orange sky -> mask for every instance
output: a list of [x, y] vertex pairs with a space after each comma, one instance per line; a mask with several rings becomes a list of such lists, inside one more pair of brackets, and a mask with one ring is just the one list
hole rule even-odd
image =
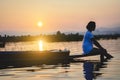
[[[6, 34], [6, 32], [13, 33], [13, 34], [17, 33], [22, 34], [27, 34], [25, 33], [31, 34], [48, 33], [55, 32], [59, 30], [62, 32], [66, 32], [73, 31], [80, 32], [85, 31], [85, 27], [87, 23], [91, 20], [96, 21], [97, 25], [98, 28], [105, 27], [118, 27], [120, 24], [120, 0], [0, 0], [0, 32]], [[43, 23], [43, 27], [38, 27], [37, 25], [38, 21], [42, 21]]]

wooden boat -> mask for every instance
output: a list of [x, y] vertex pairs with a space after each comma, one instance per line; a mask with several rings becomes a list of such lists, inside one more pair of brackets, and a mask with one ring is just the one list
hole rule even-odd
[[14, 64], [18, 65], [16, 64], [22, 64], [20, 63], [25, 64], [44, 64], [55, 63], [59, 63], [63, 62], [63, 63], [67, 61], [69, 59], [69, 55], [70, 51], [68, 50], [52, 50], [48, 51], [0, 51], [0, 66], [1, 64], [3, 65], [7, 65], [5, 64], [9, 65]]

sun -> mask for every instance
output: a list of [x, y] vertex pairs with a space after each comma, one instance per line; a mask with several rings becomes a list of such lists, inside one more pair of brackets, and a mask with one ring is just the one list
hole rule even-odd
[[40, 21], [37, 23], [38, 27], [42, 27], [43, 25], [44, 24]]

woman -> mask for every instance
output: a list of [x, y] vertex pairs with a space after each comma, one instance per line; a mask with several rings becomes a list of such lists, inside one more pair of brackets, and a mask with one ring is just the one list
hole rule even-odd
[[[90, 21], [87, 25], [86, 28], [87, 30], [84, 36], [83, 43], [82, 47], [83, 49], [84, 54], [101, 54], [107, 57], [107, 59], [113, 58], [113, 56], [111, 56], [111, 55], [107, 53], [106, 49], [105, 49], [99, 44], [100, 43], [96, 41], [93, 34], [92, 35], [92, 31], [94, 31], [96, 27], [96, 23], [94, 21]], [[96, 47], [96, 48], [93, 47], [93, 43]]]

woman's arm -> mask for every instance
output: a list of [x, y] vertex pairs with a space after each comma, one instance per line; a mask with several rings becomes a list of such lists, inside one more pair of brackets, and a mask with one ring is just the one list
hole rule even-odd
[[95, 38], [90, 39], [92, 40], [94, 45], [99, 48], [102, 49], [104, 49], [96, 39], [95, 41]]

